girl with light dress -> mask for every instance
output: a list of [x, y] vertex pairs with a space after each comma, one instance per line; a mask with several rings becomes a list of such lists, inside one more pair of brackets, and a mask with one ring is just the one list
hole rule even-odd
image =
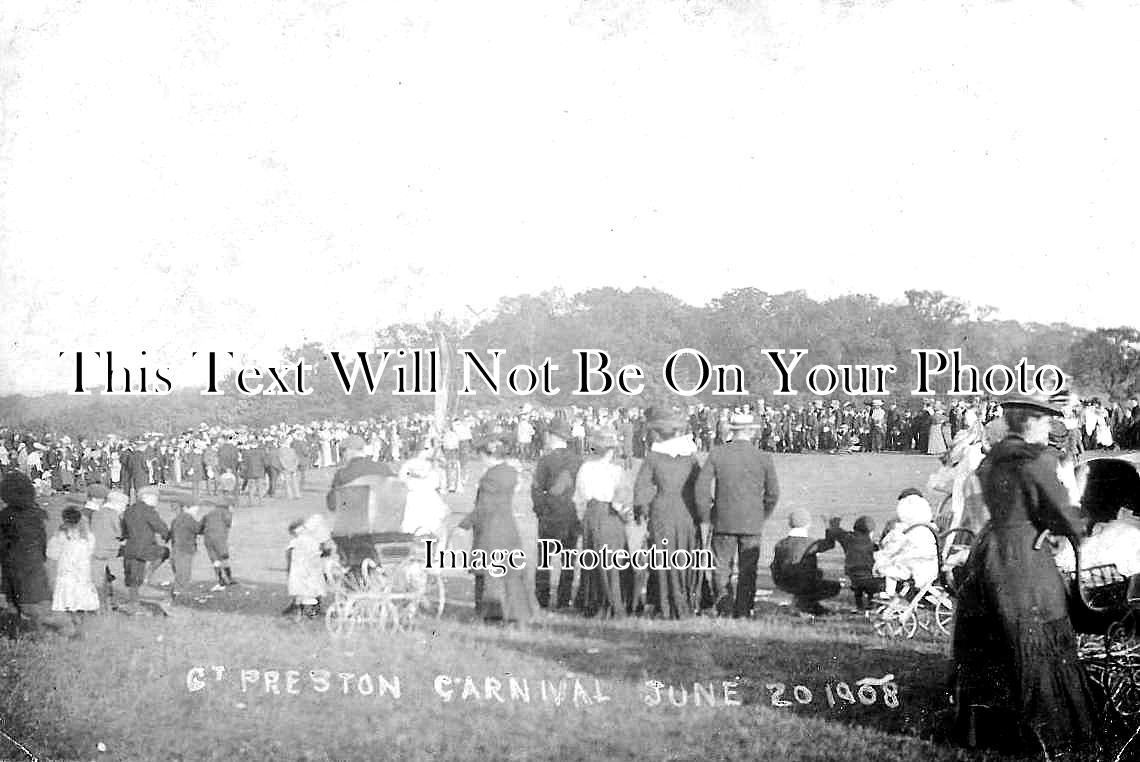
[[99, 595], [91, 577], [92, 558], [95, 548], [96, 540], [78, 508], [68, 507], [63, 512], [63, 523], [57, 532], [49, 541], [46, 548], [47, 557], [56, 562], [56, 573], [52, 604], [52, 611], [69, 613], [73, 627], [81, 625], [82, 612], [93, 612], [99, 610]]

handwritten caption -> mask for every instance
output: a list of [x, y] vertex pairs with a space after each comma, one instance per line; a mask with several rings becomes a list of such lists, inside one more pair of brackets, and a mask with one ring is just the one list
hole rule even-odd
[[185, 686], [189, 694], [228, 689], [244, 694], [258, 694], [267, 696], [334, 695], [396, 701], [411, 697], [415, 700], [434, 700], [443, 703], [528, 704], [584, 708], [608, 704], [616, 699], [637, 702], [649, 707], [696, 707], [725, 708], [768, 703], [778, 708], [825, 704], [830, 708], [860, 705], [869, 707], [877, 704], [892, 710], [899, 707], [899, 688], [892, 674], [855, 680], [829, 682], [813, 687], [800, 683], [763, 682], [763, 693], [750, 689], [743, 679], [694, 681], [675, 685], [651, 678], [634, 687], [571, 674], [553, 679], [527, 677], [509, 674], [476, 676], [436, 674], [431, 680], [411, 683], [399, 676], [367, 672], [343, 672], [324, 669], [232, 669], [225, 666], [194, 666], [186, 671]]

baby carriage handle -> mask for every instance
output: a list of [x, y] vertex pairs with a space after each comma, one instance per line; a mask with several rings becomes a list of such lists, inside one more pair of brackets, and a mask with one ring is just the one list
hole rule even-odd
[[[1068, 541], [1074, 552], [1075, 566], [1075, 572], [1072, 584], [1076, 591], [1076, 597], [1080, 602], [1081, 606], [1088, 612], [1094, 614], [1102, 614], [1112, 611], [1112, 607], [1104, 606], [1098, 606], [1092, 603], [1080, 583], [1082, 569], [1080, 544], [1070, 534], [1064, 534], [1063, 537]], [[1038, 534], [1033, 546], [1034, 550], [1041, 550], [1047, 540], [1058, 537], [1046, 528]]]
[[946, 556], [945, 550], [947, 546], [952, 544], [948, 541], [957, 534], [965, 534], [969, 539], [969, 545], [972, 546], [977, 537], [977, 533], [969, 528], [960, 526], [951, 528], [940, 534], [936, 534], [936, 538], [939, 561], [939, 577], [944, 587], [952, 597], [956, 597], [958, 591], [952, 573], [948, 572], [949, 567], [944, 563]]

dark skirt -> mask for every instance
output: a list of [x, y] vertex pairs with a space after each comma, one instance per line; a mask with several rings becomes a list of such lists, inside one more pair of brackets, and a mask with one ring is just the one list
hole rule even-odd
[[[647, 603], [655, 608], [659, 616], [670, 619], [682, 619], [695, 615], [700, 602], [700, 574], [692, 569], [664, 568], [650, 570], [647, 588]], [[649, 525], [651, 546], [666, 551], [681, 549], [692, 551], [699, 547], [697, 527], [687, 513], [670, 515], [665, 512], [655, 516], [651, 509]]]
[[488, 622], [495, 622], [525, 624], [533, 618], [534, 613], [533, 604], [534, 598], [532, 592], [527, 589], [525, 570], [511, 570], [502, 576], [495, 576], [483, 571], [475, 572], [475, 605], [477, 614]]
[[1087, 677], [1077, 657], [1076, 636], [1067, 612], [1065, 587], [1048, 550], [1033, 550], [1036, 531], [1027, 523], [1015, 527], [983, 532], [969, 558], [959, 596], [953, 639], [958, 736], [970, 745], [1008, 745], [1012, 741], [1032, 750], [1062, 751], [1095, 747], [1099, 740], [1097, 706]]
[[[600, 565], [594, 569], [582, 569], [578, 605], [587, 616], [596, 615], [622, 617], [627, 613], [627, 601], [632, 582], [632, 571], [604, 567]], [[623, 549], [626, 545], [624, 523], [613, 511], [610, 503], [590, 500], [583, 518], [583, 549], [591, 549], [600, 552], [605, 545], [611, 552]]]

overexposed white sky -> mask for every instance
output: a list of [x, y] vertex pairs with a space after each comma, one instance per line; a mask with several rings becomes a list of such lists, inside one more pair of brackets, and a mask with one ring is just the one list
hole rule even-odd
[[806, 291], [816, 298], [858, 291], [898, 300], [906, 288], [936, 289], [999, 309], [1002, 317], [1088, 326], [1140, 324], [1135, 298], [1140, 136], [1140, 4], [1116, 2], [848, 2], [708, 0], [500, 0], [102, 2], [4, 2], [0, 7], [3, 132], [0, 155], [0, 393], [67, 391], [74, 371], [58, 352], [113, 350], [123, 364], [170, 368], [176, 384], [201, 386], [203, 374], [191, 350], [232, 350], [252, 361], [272, 362], [277, 349], [311, 339], [351, 352], [384, 323], [428, 317], [438, 309], [468, 317], [509, 295], [552, 288], [655, 286], [698, 304], [735, 287]]

